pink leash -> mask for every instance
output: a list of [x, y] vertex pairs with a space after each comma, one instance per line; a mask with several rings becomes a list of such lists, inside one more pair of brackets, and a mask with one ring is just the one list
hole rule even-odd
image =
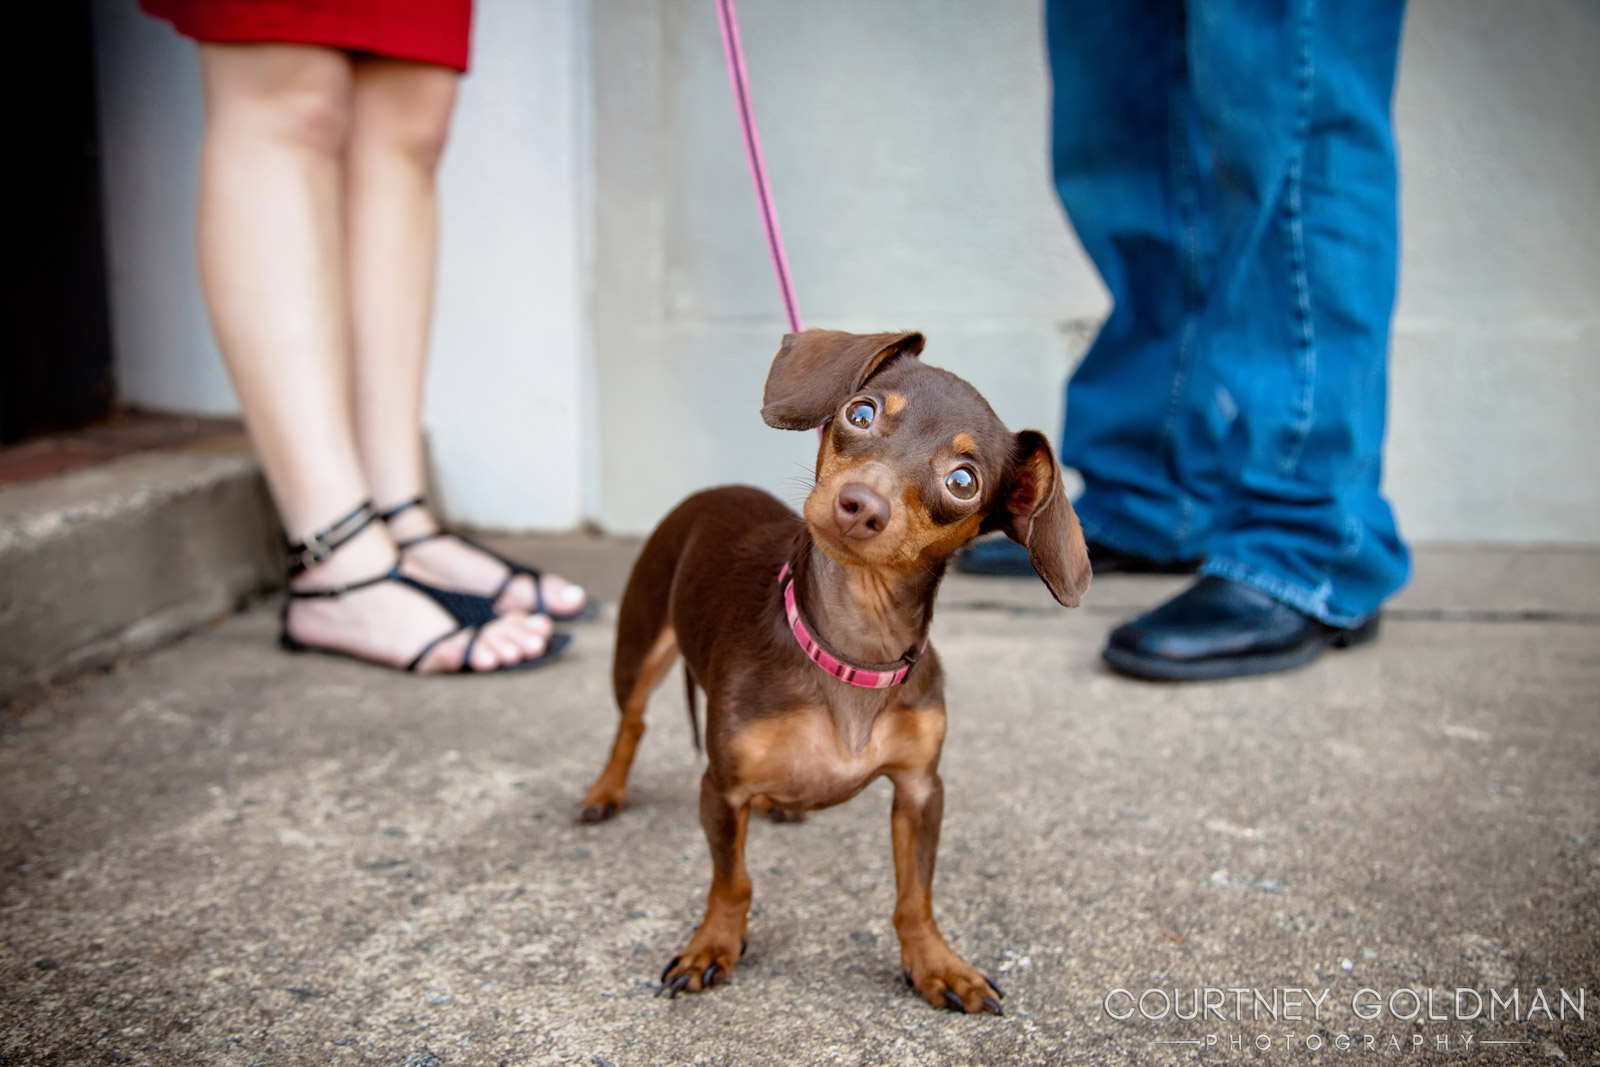
[[760, 145], [739, 34], [734, 0], [717, 0], [718, 16], [730, 80], [756, 196], [791, 332], [801, 332], [802, 326], [771, 190], [768, 181]]

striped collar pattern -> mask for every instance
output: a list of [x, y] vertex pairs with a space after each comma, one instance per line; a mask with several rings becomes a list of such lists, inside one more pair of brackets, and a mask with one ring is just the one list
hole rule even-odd
[[912, 648], [895, 664], [872, 666], [855, 664], [825, 648], [806, 626], [797, 602], [791, 565], [786, 560], [779, 574], [786, 618], [794, 638], [809, 658], [830, 675], [854, 686], [871, 689], [885, 689], [904, 682], [927, 648], [926, 638], [920, 648]]

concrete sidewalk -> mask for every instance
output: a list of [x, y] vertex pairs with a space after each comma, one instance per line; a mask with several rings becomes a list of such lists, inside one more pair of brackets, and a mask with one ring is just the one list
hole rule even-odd
[[[656, 697], [627, 812], [609, 825], [577, 826], [572, 807], [603, 761], [616, 723], [608, 688], [612, 614], [583, 627], [562, 664], [521, 677], [423, 679], [275, 650], [272, 605], [265, 605], [21, 712], [0, 735], [0, 1064], [695, 1064], [1594, 1063], [1600, 1055], [1600, 554], [1433, 551], [1420, 555], [1417, 581], [1391, 612], [1382, 640], [1281, 677], [1180, 687], [1135, 683], [1105, 673], [1096, 656], [1109, 624], [1175, 589], [1173, 579], [1101, 579], [1079, 612], [1056, 609], [1037, 582], [950, 579], [933, 633], [950, 673], [946, 814], [935, 905], [949, 940], [1007, 989], [1007, 1017], [960, 1017], [928, 1008], [899, 984], [885, 784], [797, 826], [752, 825], [749, 857], [756, 890], [749, 952], [729, 986], [705, 995], [656, 1000], [654, 979], [698, 921], [709, 868], [696, 814], [698, 766], [675, 682]], [[568, 539], [520, 543], [525, 554], [592, 584], [614, 605], [633, 548], [628, 543]], [[1196, 990], [1221, 990], [1202, 1020], [1118, 1018], [1135, 1004], [1192, 1013]], [[1443, 1016], [1414, 1023], [1413, 990]], [[1489, 1023], [1490, 992], [1518, 1000]]]

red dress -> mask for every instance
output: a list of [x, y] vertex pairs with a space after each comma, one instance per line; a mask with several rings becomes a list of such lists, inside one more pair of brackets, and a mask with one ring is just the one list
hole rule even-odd
[[141, 7], [148, 13], [170, 21], [181, 34], [207, 43], [286, 43], [322, 46], [432, 64], [465, 72], [468, 65], [471, 0], [140, 0]]

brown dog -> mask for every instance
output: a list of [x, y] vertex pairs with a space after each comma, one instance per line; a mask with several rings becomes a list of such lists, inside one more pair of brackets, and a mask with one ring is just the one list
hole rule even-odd
[[751, 808], [780, 821], [841, 803], [884, 774], [893, 781], [892, 834], [898, 896], [894, 915], [906, 981], [931, 1004], [968, 1012], [1000, 1010], [994, 984], [947, 946], [932, 916], [931, 889], [944, 800], [938, 767], [946, 723], [941, 666], [927, 639], [935, 595], [949, 556], [984, 531], [1001, 530], [1022, 545], [1057, 601], [1075, 607], [1091, 580], [1086, 548], [1049, 445], [1036, 430], [1012, 435], [969, 383], [914, 358], [924, 346], [919, 333], [861, 335], [811, 329], [786, 336], [767, 378], [762, 415], [769, 426], [797, 430], [825, 427], [803, 522], [771, 495], [751, 487], [726, 487], [695, 494], [676, 508], [651, 535], [633, 569], [621, 607], [612, 680], [622, 719], [609, 762], [582, 802], [580, 819], [602, 821], [621, 809], [649, 695], [681, 654], [688, 673], [691, 717], [696, 686], [706, 691], [706, 770], [701, 784], [700, 817], [710, 847], [713, 875], [704, 921], [663, 973], [663, 992], [697, 991], [728, 980], [743, 950], [752, 887], [744, 863], [745, 832]]

